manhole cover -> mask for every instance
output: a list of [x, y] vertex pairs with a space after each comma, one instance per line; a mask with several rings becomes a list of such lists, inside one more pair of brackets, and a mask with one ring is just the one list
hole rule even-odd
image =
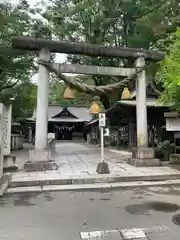
[[177, 215], [174, 215], [172, 219], [173, 223], [179, 226], [180, 226], [180, 214], [175, 214]]

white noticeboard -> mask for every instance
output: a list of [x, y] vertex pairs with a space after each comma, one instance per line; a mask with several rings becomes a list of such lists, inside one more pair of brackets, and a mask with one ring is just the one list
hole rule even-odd
[[11, 140], [11, 129], [12, 113], [12, 105], [4, 105], [4, 140], [3, 138], [4, 142], [4, 155], [8, 155], [10, 154]]
[[109, 128], [105, 128], [104, 131], [105, 129], [104, 136], [109, 136], [110, 134]]
[[180, 118], [170, 118], [166, 119], [166, 130], [169, 131], [180, 131]]
[[106, 120], [105, 113], [100, 113], [99, 116], [99, 127], [105, 127], [106, 123]]
[[2, 177], [3, 173], [3, 165], [4, 157], [3, 159], [4, 145], [3, 137], [4, 131], [4, 124], [3, 126], [4, 122], [4, 106], [1, 102], [0, 104], [0, 137], [1, 135], [0, 140], [0, 178]]

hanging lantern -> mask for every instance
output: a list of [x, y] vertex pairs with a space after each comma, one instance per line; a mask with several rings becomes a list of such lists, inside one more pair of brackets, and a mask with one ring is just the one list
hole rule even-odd
[[70, 87], [66, 87], [65, 91], [64, 92], [64, 96], [63, 94], [64, 99], [73, 99], [74, 97], [74, 95], [72, 89]]
[[100, 108], [98, 104], [99, 103], [93, 102], [94, 103], [90, 106], [89, 113], [91, 115], [99, 114], [100, 110]]
[[125, 87], [122, 93], [121, 98], [122, 100], [129, 99], [130, 99], [131, 95], [129, 89], [126, 87]]

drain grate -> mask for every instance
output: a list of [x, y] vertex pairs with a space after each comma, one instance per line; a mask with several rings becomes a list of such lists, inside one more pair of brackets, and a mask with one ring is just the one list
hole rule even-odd
[[179, 226], [180, 226], [180, 214], [175, 214], [177, 215], [174, 215], [172, 219], [173, 223]]

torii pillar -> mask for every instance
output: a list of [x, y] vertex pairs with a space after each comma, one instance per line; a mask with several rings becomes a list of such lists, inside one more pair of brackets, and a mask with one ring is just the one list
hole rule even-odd
[[[47, 145], [48, 125], [48, 112], [49, 84], [49, 72], [44, 65], [39, 65], [38, 78], [38, 84], [37, 99], [36, 118], [36, 125], [35, 144], [35, 149], [38, 151], [44, 152], [46, 151], [43, 151], [47, 149]], [[50, 53], [47, 49], [42, 49], [39, 54], [39, 58], [46, 61], [50, 61]]]
[[[39, 65], [38, 78], [37, 104], [36, 113], [36, 122], [35, 143], [35, 148], [34, 150], [30, 150], [29, 155], [29, 161], [25, 163], [24, 168], [28, 171], [37, 171], [52, 170], [57, 169], [57, 165], [55, 163], [51, 158], [52, 154], [52, 146], [49, 146], [48, 141], [48, 107], [49, 85], [49, 72], [44, 65]], [[50, 61], [50, 51], [46, 49], [41, 49], [40, 51], [39, 58], [46, 61]]]
[[[148, 130], [147, 123], [147, 113], [146, 94], [146, 74], [145, 70], [138, 74], [138, 76], [136, 82], [136, 87], [137, 91], [136, 98], [136, 114], [137, 124], [136, 122], [137, 130], [137, 146], [139, 147], [143, 147], [147, 148], [148, 146], [148, 135], [147, 128]], [[143, 68], [145, 65], [145, 60], [142, 56], [135, 61], [136, 68]]]
[[[133, 159], [132, 160], [132, 164], [138, 166], [156, 166], [160, 165], [160, 160], [154, 158], [154, 149], [148, 147], [148, 128], [147, 113], [146, 92], [146, 85], [147, 87], [146, 80], [146, 71], [144, 70], [138, 74], [136, 82], [137, 95], [136, 96], [136, 119], [137, 139], [137, 148], [133, 150], [132, 155]], [[138, 68], [142, 68], [146, 65], [144, 57], [139, 57], [136, 61], [135, 63], [135, 67]]]

